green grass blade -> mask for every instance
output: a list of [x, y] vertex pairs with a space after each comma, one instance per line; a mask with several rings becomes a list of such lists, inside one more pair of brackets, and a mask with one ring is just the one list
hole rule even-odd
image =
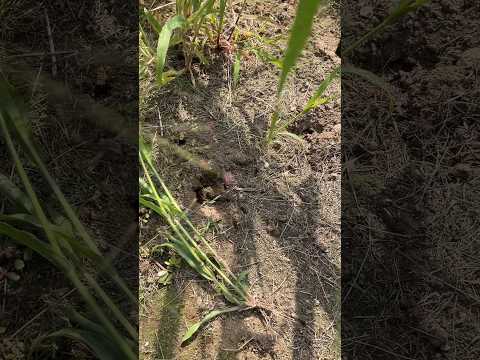
[[[75, 256], [80, 255], [93, 261], [97, 264], [99, 264], [103, 261], [103, 257], [98, 256], [82, 243], [75, 239], [74, 235], [63, 227], [49, 223], [50, 230], [65, 241], [59, 242], [62, 248], [71, 250], [73, 249]], [[29, 228], [41, 230], [44, 228], [42, 226], [35, 217], [29, 214], [16, 214], [4, 215], [0, 214], [0, 221], [7, 223], [17, 228], [23, 228], [21, 229]]]
[[214, 275], [206, 268], [204, 263], [199, 260], [198, 255], [194, 256], [192, 248], [190, 248], [181, 241], [173, 237], [170, 237], [170, 242], [168, 243], [162, 244], [162, 246], [170, 248], [179, 254], [186, 263], [194, 270], [205, 279], [210, 281], [214, 281]]
[[201, 0], [192, 0], [192, 3], [193, 11], [197, 11], [199, 9], [201, 2]]
[[300, 0], [297, 9], [293, 26], [292, 26], [287, 48], [283, 61], [283, 65], [278, 86], [277, 93], [278, 97], [280, 95], [285, 85], [288, 75], [295, 65], [304, 47], [311, 32], [313, 20], [321, 4], [325, 3], [325, 0]]
[[29, 214], [33, 214], [33, 207], [32, 203], [26, 194], [17, 187], [6, 175], [0, 174], [0, 193], [6, 197], [16, 206], [21, 208], [21, 209]]
[[[137, 356], [128, 340], [118, 331], [110, 318], [99, 305], [81, 279], [82, 272], [77, 268], [78, 262], [75, 256], [67, 257], [74, 253], [68, 242], [60, 242], [61, 237], [53, 229], [41, 205], [26, 171], [12, 138], [11, 130], [16, 131], [17, 139], [22, 144], [34, 163], [38, 168], [67, 214], [70, 221], [74, 226], [76, 231], [83, 241], [82, 245], [88, 245], [90, 249], [97, 249], [82, 225], [46, 168], [34, 146], [30, 138], [26, 118], [22, 115], [17, 114], [14, 106], [6, 110], [2, 108], [0, 115], [0, 128], [22, 184], [32, 204], [32, 213], [48, 239], [49, 244], [44, 243], [24, 231], [18, 231], [10, 225], [2, 223], [1, 229], [6, 235], [36, 251], [41, 255], [50, 260], [61, 269], [77, 289], [79, 294], [95, 314], [97, 319], [108, 332], [110, 341], [122, 354], [120, 358], [135, 360]], [[117, 313], [112, 309], [114, 315], [121, 320]], [[0, 87], [7, 88], [3, 84], [0, 80]], [[89, 245], [91, 240], [93, 247]]]
[[91, 331], [74, 329], [75, 328], [67, 328], [52, 333], [35, 341], [32, 346], [33, 348], [38, 347], [40, 343], [50, 338], [65, 337], [81, 342], [87, 345], [90, 350], [94, 353], [97, 359], [102, 360], [114, 360], [123, 359], [124, 355], [110, 340], [106, 335], [100, 332]]
[[176, 16], [167, 21], [167, 22], [160, 31], [157, 45], [156, 58], [156, 77], [157, 81], [161, 86], [163, 83], [163, 71], [166, 59], [167, 52], [169, 47], [170, 39], [174, 30], [181, 27], [185, 24], [185, 19], [181, 16]]
[[61, 263], [55, 254], [50, 244], [44, 242], [39, 239], [33, 234], [26, 231], [20, 230], [5, 222], [0, 222], [0, 234], [7, 237], [21, 245], [31, 249], [49, 261], [53, 264], [58, 266]]
[[263, 62], [271, 64], [275, 66], [279, 69], [281, 70], [283, 68], [283, 64], [282, 60], [279, 59], [274, 56], [268, 52], [260, 48], [256, 47], [257, 48], [251, 48], [251, 50], [259, 60], [263, 61]]
[[303, 138], [298, 135], [288, 131], [282, 131], [277, 134], [280, 136], [284, 136], [289, 137], [299, 142], [303, 142]]
[[47, 237], [54, 252], [59, 258], [63, 257], [61, 249], [56, 238], [49, 227], [49, 222], [31, 183], [12, 140], [8, 125], [13, 125], [11, 124], [7, 124], [7, 120], [11, 120], [8, 115], [2, 114], [0, 112], [0, 127], [6, 143], [20, 178], [31, 202], [32, 202], [33, 214], [39, 221]]
[[237, 306], [236, 307], [214, 310], [210, 312], [200, 321], [189, 327], [184, 335], [182, 339], [182, 344], [184, 343], [194, 336], [202, 326], [211, 321], [220, 315], [231, 312], [237, 311], [243, 309], [241, 308], [243, 307]]
[[114, 314], [117, 319], [128, 332], [133, 339], [138, 338], [138, 333], [122, 313], [118, 307], [107, 294], [98, 283], [90, 274], [86, 273], [85, 276], [89, 285], [93, 288], [102, 300], [107, 306], [110, 311]]
[[223, 29], [224, 20], [225, 16], [225, 12], [226, 8], [227, 0], [220, 0], [219, 9], [218, 19], [217, 38], [217, 46], [219, 46], [220, 37]]
[[206, 0], [200, 7], [200, 8], [191, 15], [188, 19], [189, 26], [196, 24], [198, 24], [196, 25], [202, 24], [203, 20], [206, 16], [212, 12], [213, 6], [215, 1], [213, 0]]
[[160, 23], [153, 15], [148, 9], [144, 8], [144, 14], [149, 23], [153, 28], [157, 34], [160, 34], [162, 30], [162, 26]]
[[328, 97], [322, 97], [328, 87], [335, 79], [339, 77], [341, 72], [339, 67], [332, 72], [323, 80], [314, 94], [308, 101], [303, 110], [304, 114], [312, 110], [320, 105], [326, 103], [331, 99]]
[[233, 87], [235, 88], [238, 84], [240, 75], [241, 65], [241, 54], [242, 53], [238, 52], [235, 57], [235, 60], [233, 66]]

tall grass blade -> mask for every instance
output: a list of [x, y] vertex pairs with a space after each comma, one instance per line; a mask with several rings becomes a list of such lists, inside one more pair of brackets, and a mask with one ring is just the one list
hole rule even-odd
[[235, 88], [238, 84], [240, 75], [241, 63], [241, 54], [242, 53], [238, 52], [235, 57], [235, 60], [233, 66], [233, 87]]
[[144, 14], [149, 23], [153, 28], [157, 34], [160, 34], [162, 30], [162, 26], [160, 23], [153, 15], [148, 9], [144, 8]]
[[0, 192], [7, 198], [16, 206], [21, 208], [24, 212], [31, 213], [33, 212], [33, 207], [32, 203], [26, 194], [17, 187], [9, 178], [2, 174], [0, 174]]
[[188, 328], [182, 339], [182, 343], [186, 342], [195, 335], [202, 326], [217, 317], [223, 314], [236, 311], [241, 310], [242, 308], [238, 306], [234, 307], [214, 310], [210, 312], [200, 321], [194, 324]]
[[[118, 320], [129, 332], [136, 339], [137, 333], [120, 312], [107, 297], [96, 280], [89, 276], [81, 260], [82, 251], [76, 252], [71, 245], [73, 241], [78, 241], [78, 249], [86, 247], [89, 252], [94, 254], [90, 259], [95, 261], [101, 259], [101, 255], [92, 239], [91, 239], [70, 205], [47, 170], [29, 136], [27, 120], [12, 102], [0, 110], [0, 129], [24, 189], [32, 205], [31, 213], [25, 215], [33, 215], [34, 221], [41, 227], [49, 244], [42, 242], [30, 233], [16, 229], [2, 221], [0, 228], [3, 234], [36, 251], [59, 267], [76, 288], [79, 294], [91, 310], [108, 335], [108, 341], [120, 352], [122, 358], [134, 360], [137, 356], [132, 346], [116, 327], [111, 320]], [[69, 234], [65, 234], [66, 228], [62, 226], [60, 232], [55, 230], [42, 207], [12, 139], [12, 131], [16, 133], [17, 139], [27, 152], [47, 182], [63, 208], [80, 239]], [[107, 316], [105, 309], [101, 307], [84, 282], [82, 275], [112, 311]], [[134, 296], [116, 274], [110, 274], [119, 286], [136, 301]], [[2, 97], [2, 102], [9, 102], [8, 98], [13, 99], [7, 87], [0, 80], [0, 87], [7, 100]], [[103, 269], [105, 261], [91, 262]], [[17, 216], [17, 220], [28, 220], [28, 217]]]
[[29, 232], [18, 229], [9, 224], [4, 222], [0, 222], [0, 234], [9, 238], [26, 247], [31, 249], [39, 254], [53, 264], [58, 266], [62, 263], [55, 254], [51, 246], [37, 238], [36, 236]]
[[339, 77], [341, 73], [340, 68], [337, 68], [328, 75], [321, 83], [318, 88], [315, 92], [313, 96], [309, 99], [302, 112], [304, 114], [314, 109], [320, 105], [324, 104], [331, 99], [323, 96], [328, 87], [335, 79]]
[[46, 336], [41, 337], [35, 340], [30, 349], [35, 350], [43, 342], [48, 339], [59, 337], [66, 337], [76, 341], [79, 341], [85, 344], [96, 356], [100, 360], [114, 360], [123, 359], [124, 354], [112, 343], [107, 334], [90, 330], [82, 330], [71, 328], [67, 328], [51, 333]]
[[188, 19], [188, 24], [189, 27], [195, 25], [197, 26], [202, 24], [205, 17], [206, 16], [212, 12], [213, 6], [215, 2], [215, 0], [206, 0], [200, 7], [200, 8], [193, 13]]
[[226, 8], [227, 0], [220, 0], [219, 9], [218, 19], [217, 38], [217, 48], [219, 45], [220, 39], [223, 28], [224, 20], [225, 16], [225, 12]]
[[176, 16], [167, 21], [167, 22], [163, 27], [159, 34], [157, 46], [156, 57], [156, 76], [157, 82], [162, 86], [164, 82], [163, 71], [166, 59], [167, 52], [169, 47], [170, 39], [174, 30], [181, 27], [185, 24], [185, 18], [182, 16]]
[[310, 35], [313, 23], [313, 20], [320, 6], [327, 2], [324, 0], [300, 0], [297, 9], [293, 26], [292, 26], [287, 48], [283, 61], [283, 66], [278, 85], [277, 94], [279, 96], [284, 88], [288, 75], [295, 65]]

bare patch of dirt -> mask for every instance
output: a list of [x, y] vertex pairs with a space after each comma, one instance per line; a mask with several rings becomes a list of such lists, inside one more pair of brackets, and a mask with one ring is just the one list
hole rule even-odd
[[[478, 261], [480, 247], [477, 235], [479, 230], [477, 205], [479, 200], [478, 165], [478, 84], [478, 37], [472, 35], [480, 29], [477, 20], [480, 10], [479, 3], [457, 1], [435, 1], [403, 19], [396, 25], [358, 51], [349, 60], [385, 78], [391, 85], [396, 107], [390, 112], [389, 100], [382, 91], [361, 80], [345, 81], [343, 117], [343, 153], [346, 169], [342, 191], [344, 230], [342, 254], [349, 254], [342, 268], [342, 279], [345, 285], [342, 327], [344, 354], [349, 358], [361, 353], [364, 358], [477, 359], [480, 354], [477, 338], [479, 323], [478, 275], [480, 268]], [[347, 37], [362, 33], [369, 13], [378, 20], [387, 14], [387, 2], [378, 1], [366, 2], [349, 1], [345, 13], [351, 16], [342, 28]]]
[[[206, 235], [217, 251], [235, 272], [249, 271], [249, 290], [259, 304], [269, 310], [262, 314], [254, 312], [238, 313], [222, 317], [206, 326], [192, 342], [181, 348], [180, 340], [187, 326], [201, 319], [207, 311], [222, 305], [223, 300], [186, 268], [176, 273], [172, 286], [153, 288], [145, 292], [143, 316], [159, 320], [142, 322], [140, 345], [144, 359], [296, 359], [338, 359], [340, 355], [338, 326], [340, 313], [339, 290], [340, 246], [340, 105], [338, 101], [319, 108], [293, 125], [291, 131], [306, 137], [303, 143], [284, 139], [272, 149], [266, 150], [261, 146], [265, 129], [273, 109], [278, 72], [273, 65], [263, 63], [252, 56], [243, 58], [239, 86], [233, 89], [230, 59], [217, 55], [208, 66], [199, 68], [197, 86], [193, 88], [187, 77], [181, 77], [155, 94], [144, 83], [145, 101], [141, 117], [143, 130], [165, 137], [228, 175], [228, 179], [206, 179], [202, 171], [162, 148], [158, 148], [157, 165], [167, 184], [198, 226], [202, 228], [208, 223], [216, 224]], [[332, 11], [317, 17], [313, 38], [302, 61], [288, 85], [284, 101], [286, 112], [293, 115], [300, 111], [321, 81], [340, 62], [335, 53], [340, 36], [338, 19]], [[243, 26], [249, 25], [249, 31], [262, 31], [263, 36], [273, 36], [291, 22], [294, 7], [288, 3], [263, 2], [248, 2]], [[141, 236], [142, 247], [163, 242], [161, 238], [151, 239], [156, 224], [147, 224]], [[172, 291], [176, 291], [176, 300], [168, 306], [152, 300]], [[338, 83], [330, 91], [339, 95]], [[159, 315], [158, 306], [166, 308]]]

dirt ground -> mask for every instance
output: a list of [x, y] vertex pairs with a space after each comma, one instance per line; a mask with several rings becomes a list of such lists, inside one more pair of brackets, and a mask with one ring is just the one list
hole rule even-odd
[[[142, 359], [293, 359], [297, 360], [338, 359], [340, 355], [339, 327], [340, 313], [340, 87], [338, 82], [329, 92], [338, 95], [335, 101], [319, 108], [300, 120], [290, 130], [304, 137], [304, 142], [285, 139], [267, 151], [261, 145], [265, 128], [272, 113], [279, 70], [250, 54], [242, 59], [239, 84], [234, 88], [231, 74], [232, 60], [226, 55], [213, 53], [209, 66], [195, 66], [196, 88], [187, 76], [182, 76], [160, 90], [148, 81], [141, 83], [141, 126], [144, 132], [168, 139], [172, 143], [206, 161], [213, 166], [231, 174], [233, 181], [227, 185], [210, 180], [198, 169], [161, 146], [157, 150], [157, 167], [172, 192], [200, 229], [205, 229], [208, 238], [216, 250], [236, 273], [247, 270], [249, 275], [249, 291], [266, 310], [263, 314], [253, 312], [237, 313], [223, 316], [204, 327], [193, 341], [182, 347], [179, 342], [187, 327], [200, 319], [209, 311], [224, 304], [222, 298], [214, 293], [211, 287], [186, 268], [176, 272], [172, 285], [164, 286], [158, 283], [159, 260], [148, 255], [148, 249], [162, 242], [162, 225], [153, 215], [141, 226], [140, 263], [140, 351]], [[313, 36], [300, 65], [288, 85], [284, 101], [286, 112], [293, 115], [298, 113], [321, 81], [341, 61], [335, 53], [340, 39], [339, 17], [335, 9], [329, 8], [316, 18]], [[248, 1], [238, 27], [241, 31], [258, 33], [268, 38], [284, 34], [294, 15], [294, 2]], [[170, 53], [170, 64], [175, 64], [175, 50]]]
[[[361, 79], [342, 79], [342, 152], [345, 159], [342, 183], [342, 282], [344, 286], [342, 313], [342, 346], [344, 359], [448, 359], [478, 359], [480, 355], [479, 334], [479, 231], [479, 134], [478, 72], [480, 63], [479, 23], [480, 4], [466, 1], [433, 1], [430, 5], [407, 17], [393, 28], [355, 53], [349, 61], [382, 77], [388, 81], [394, 103], [393, 112], [385, 92]], [[367, 19], [381, 20], [389, 11], [385, 1], [346, 1], [342, 21], [342, 41], [353, 39], [367, 29]]]
[[[132, 178], [131, 168], [136, 170], [138, 161], [137, 147], [116, 134], [122, 120], [135, 127], [134, 135], [137, 136], [138, 75], [137, 62], [137, 21], [135, 4], [121, 6], [105, 1], [56, 1], [44, 2], [19, 0], [0, 2], [0, 71], [16, 89], [26, 104], [35, 142], [45, 163], [65, 195], [103, 251], [108, 254], [114, 249], [119, 250], [116, 264], [127, 283], [135, 290], [137, 286], [138, 242], [136, 237], [138, 178]], [[61, 272], [35, 253], [20, 274], [20, 279], [15, 282], [2, 278], [0, 296], [0, 357], [17, 353], [19, 360], [35, 338], [70, 325], [65, 316], [65, 307], [79, 305], [78, 310], [83, 311], [77, 300], [77, 295]], [[91, 357], [83, 345], [63, 339], [55, 339], [54, 344], [46, 345], [41, 358], [64, 358], [87, 359]], [[27, 162], [28, 173], [48, 214], [58, 214], [60, 208], [39, 172]], [[19, 182], [4, 143], [0, 140], [0, 172]], [[108, 123], [108, 115], [113, 115], [117, 127], [100, 126], [97, 122], [100, 117]], [[10, 271], [13, 267], [13, 260], [0, 256], [0, 266]], [[1, 237], [0, 250], [14, 245]], [[2, 199], [1, 213], [11, 211], [7, 202]], [[22, 258], [25, 248], [15, 246], [18, 257]], [[136, 309], [124, 310], [135, 319]], [[56, 49], [53, 55], [50, 39]], [[115, 59], [111, 54], [120, 54]]]

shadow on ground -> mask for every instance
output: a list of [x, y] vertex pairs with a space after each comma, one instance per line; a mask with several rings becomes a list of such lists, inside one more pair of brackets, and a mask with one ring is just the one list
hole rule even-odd
[[[223, 319], [217, 354], [201, 353], [202, 359], [240, 359], [241, 353], [250, 351], [261, 356], [268, 355], [273, 359], [313, 360], [317, 358], [318, 340], [324, 333], [336, 328], [339, 310], [339, 262], [331, 248], [338, 247], [339, 231], [336, 227], [337, 218], [330, 224], [321, 219], [324, 196], [320, 190], [321, 174], [313, 170], [302, 152], [295, 154], [297, 146], [292, 145], [292, 152], [287, 151], [285, 160], [270, 156], [261, 148], [258, 124], [267, 123], [267, 113], [249, 121], [236, 115], [235, 107], [241, 106], [240, 115], [246, 107], [261, 106], [247, 101], [242, 104], [233, 102], [229, 105], [232, 94], [225, 85], [225, 80], [212, 74], [222, 74], [228, 65], [221, 56], [204, 72], [210, 74], [208, 79], [194, 88], [184, 78], [178, 79], [173, 87], [164, 91], [158, 98], [160, 119], [155, 115], [147, 120], [148, 127], [160, 130], [166, 138], [233, 176], [238, 189], [228, 189], [212, 204], [203, 204], [217, 210], [229, 230], [221, 241], [233, 243], [232, 254], [224, 254], [235, 272], [249, 270], [252, 293], [267, 311], [254, 322], [249, 314], [231, 315], [235, 322]], [[215, 181], [205, 183], [201, 171], [184, 162], [178, 167], [179, 159], [170, 154], [173, 160], [160, 159], [159, 168], [164, 172], [175, 163], [179, 169], [165, 174], [167, 183], [171, 184], [182, 202], [189, 204], [199, 188], [216, 187]], [[290, 173], [288, 178], [281, 178], [284, 172]], [[296, 167], [292, 159], [302, 163]]]

